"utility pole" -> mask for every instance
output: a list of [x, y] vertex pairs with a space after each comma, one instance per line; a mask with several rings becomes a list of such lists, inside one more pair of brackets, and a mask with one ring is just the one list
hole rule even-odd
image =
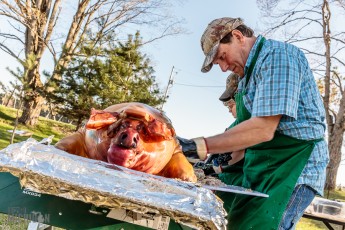
[[[174, 65], [171, 70], [171, 72], [169, 78], [168, 84], [165, 91], [164, 98], [163, 97], [164, 101], [166, 101], [167, 97], [168, 99], [168, 95], [169, 89], [173, 86], [173, 82], [174, 74], [173, 76]], [[163, 110], [164, 104], [165, 102], [163, 102], [160, 109]]]

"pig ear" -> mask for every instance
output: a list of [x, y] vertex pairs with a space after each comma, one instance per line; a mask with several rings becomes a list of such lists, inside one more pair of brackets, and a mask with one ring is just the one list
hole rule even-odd
[[93, 108], [92, 107], [90, 117], [86, 125], [86, 128], [89, 129], [100, 129], [108, 126], [112, 124], [117, 121], [117, 119], [118, 113], [114, 112], [109, 112], [102, 110], [97, 110]]

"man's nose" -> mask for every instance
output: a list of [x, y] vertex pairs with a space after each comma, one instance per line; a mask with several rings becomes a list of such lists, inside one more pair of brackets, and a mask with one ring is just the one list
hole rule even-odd
[[227, 71], [227, 65], [223, 62], [221, 63], [219, 63], [219, 65], [222, 71], [225, 72]]

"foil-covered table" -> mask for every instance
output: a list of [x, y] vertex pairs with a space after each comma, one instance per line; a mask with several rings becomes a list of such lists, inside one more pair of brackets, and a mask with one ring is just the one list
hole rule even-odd
[[119, 208], [143, 214], [148, 213], [155, 213], [172, 218], [175, 222], [197, 229], [226, 229], [226, 215], [222, 201], [215, 196], [212, 191], [201, 187], [200, 185], [147, 174], [103, 162], [72, 155], [57, 149], [53, 146], [42, 144], [31, 138], [26, 141], [10, 145], [6, 148], [0, 151], [0, 172], [9, 172], [18, 178], [21, 186], [34, 192], [47, 194], [92, 204], [98, 207], [113, 209]]

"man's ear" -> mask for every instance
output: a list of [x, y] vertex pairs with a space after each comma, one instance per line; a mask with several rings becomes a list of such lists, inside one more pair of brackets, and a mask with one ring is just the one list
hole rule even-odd
[[234, 29], [236, 30], [234, 30], [231, 32], [234, 39], [237, 39], [242, 45], [244, 42], [244, 37], [242, 33], [238, 30]]

